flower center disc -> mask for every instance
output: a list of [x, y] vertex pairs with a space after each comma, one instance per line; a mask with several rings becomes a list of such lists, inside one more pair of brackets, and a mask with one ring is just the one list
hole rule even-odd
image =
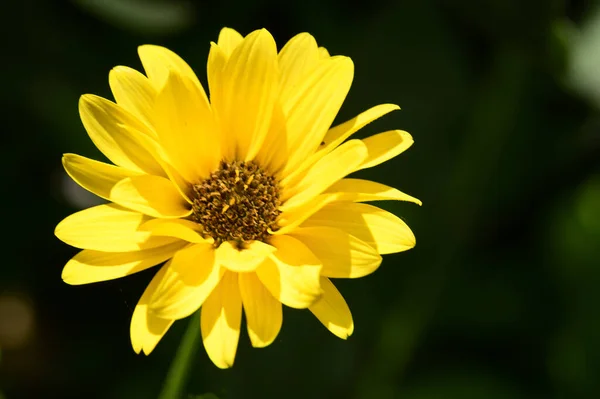
[[258, 240], [265, 242], [269, 234], [267, 229], [276, 230], [276, 220], [281, 212], [278, 208], [280, 204], [278, 186], [274, 177], [267, 174], [253, 161], [245, 162], [235, 161], [228, 163], [222, 161], [218, 170], [212, 173], [210, 177], [193, 186], [193, 219], [204, 227], [204, 232], [215, 240], [215, 247], [226, 241], [234, 241], [240, 249], [245, 241]]

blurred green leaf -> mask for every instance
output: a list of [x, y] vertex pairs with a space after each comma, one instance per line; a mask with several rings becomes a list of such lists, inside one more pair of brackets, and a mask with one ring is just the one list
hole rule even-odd
[[138, 0], [71, 0], [83, 9], [112, 24], [121, 28], [147, 34], [171, 34], [176, 33], [192, 26], [194, 22], [193, 3], [187, 0], [164, 0], [160, 1]]
[[568, 73], [568, 80], [574, 88], [592, 101], [598, 107], [600, 107], [600, 7], [596, 7], [594, 11], [590, 12], [589, 16], [579, 31], [572, 29], [563, 26], [563, 31], [562, 35], [566, 36], [571, 42], [570, 67]]

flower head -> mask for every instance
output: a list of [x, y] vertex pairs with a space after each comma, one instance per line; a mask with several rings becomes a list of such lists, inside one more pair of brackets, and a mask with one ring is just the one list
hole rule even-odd
[[347, 57], [331, 56], [307, 33], [296, 35], [278, 52], [272, 36], [264, 28], [244, 37], [226, 27], [211, 46], [207, 68], [210, 101], [192, 69], [179, 56], [162, 47], [145, 45], [138, 50], [146, 75], [121, 65], [110, 72], [109, 81], [116, 103], [93, 95], [82, 95], [79, 106], [81, 119], [92, 141], [113, 164], [100, 162], [73, 154], [64, 154], [63, 165], [72, 180], [110, 203], [79, 211], [60, 222], [55, 233], [60, 240], [82, 250], [67, 263], [61, 276], [68, 284], [83, 284], [119, 278], [163, 263], [137, 303], [131, 322], [131, 339], [134, 351], [149, 354], [176, 319], [186, 318], [201, 307], [201, 333], [208, 356], [220, 368], [233, 366], [243, 309], [252, 346], [265, 347], [275, 340], [282, 323], [282, 304], [295, 308], [307, 308], [333, 333], [345, 339], [354, 331], [349, 308], [329, 278], [358, 278], [373, 272], [381, 262], [381, 255], [411, 249], [416, 242], [411, 231], [401, 219], [381, 209], [361, 202], [381, 200], [419, 201], [391, 187], [365, 180], [344, 178], [352, 172], [377, 165], [403, 152], [413, 143], [410, 134], [396, 130], [375, 135], [363, 140], [349, 139], [352, 134], [370, 122], [399, 107], [388, 104], [376, 106], [345, 123], [330, 127], [350, 88], [353, 77], [353, 62]]

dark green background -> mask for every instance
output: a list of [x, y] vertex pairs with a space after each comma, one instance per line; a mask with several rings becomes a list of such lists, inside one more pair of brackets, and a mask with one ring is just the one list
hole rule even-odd
[[[108, 72], [115, 64], [141, 68], [135, 48], [143, 43], [164, 44], [186, 59], [204, 82], [209, 43], [224, 25], [246, 33], [263, 26], [270, 30], [280, 46], [297, 32], [308, 31], [333, 54], [349, 55], [356, 65], [355, 82], [337, 121], [344, 120], [378, 103], [398, 103], [403, 109], [367, 127], [360, 136], [396, 128], [410, 131], [416, 142], [407, 153], [361, 175], [397, 187], [423, 200], [423, 208], [409, 203], [385, 203], [381, 205], [404, 218], [417, 235], [417, 247], [406, 253], [384, 257], [382, 268], [367, 278], [337, 282], [353, 312], [356, 330], [347, 342], [334, 337], [306, 311], [285, 309], [283, 328], [277, 340], [267, 349], [252, 349], [243, 331], [234, 369], [217, 370], [201, 348], [196, 355], [185, 398], [212, 391], [220, 398], [404, 398], [409, 399], [600, 398], [600, 115], [600, 21], [593, 1], [448, 0], [370, 1], [312, 0], [290, 3], [265, 1], [108, 0], [24, 1], [2, 5], [2, 143], [0, 147], [2, 254], [0, 274], [0, 390], [4, 398], [156, 398], [187, 322], [177, 322], [150, 357], [134, 355], [129, 339], [129, 322], [134, 306], [154, 270], [120, 280], [73, 288], [60, 281], [61, 266], [77, 251], [56, 240], [52, 229], [66, 215], [96, 202], [68, 181], [59, 161], [62, 153], [70, 151], [102, 160], [78, 120], [77, 101], [83, 92], [109, 97]], [[10, 332], [30, 312], [33, 322], [26, 334]]]

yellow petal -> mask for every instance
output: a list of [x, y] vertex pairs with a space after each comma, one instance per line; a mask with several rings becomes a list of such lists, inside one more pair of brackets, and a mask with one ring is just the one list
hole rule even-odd
[[273, 236], [271, 242], [278, 249], [271, 257], [259, 266], [256, 272], [260, 280], [274, 297], [287, 306], [295, 308], [305, 308], [311, 305], [321, 294], [319, 279], [321, 268], [321, 262], [310, 250], [298, 240], [290, 236]]
[[209, 357], [217, 367], [224, 369], [233, 366], [239, 338], [241, 321], [242, 305], [238, 281], [238, 273], [226, 272], [221, 281], [204, 303], [201, 309], [201, 329], [204, 346]]
[[89, 136], [99, 150], [110, 160], [115, 164], [131, 170], [157, 175], [162, 175], [162, 168], [144, 147], [140, 145], [136, 138], [140, 133], [152, 135], [145, 125], [118, 105], [103, 98], [88, 94], [81, 97], [79, 103], [79, 111], [82, 122]]
[[162, 267], [156, 274], [142, 295], [136, 306], [131, 320], [130, 331], [131, 340], [134, 351], [138, 354], [143, 351], [146, 355], [150, 354], [173, 323], [173, 320], [168, 320], [159, 318], [152, 314], [148, 310], [148, 304], [151, 297], [162, 279], [166, 267]]
[[323, 143], [318, 151], [327, 153], [329, 152], [338, 146], [350, 136], [370, 123], [395, 110], [399, 110], [401, 108], [394, 104], [382, 104], [373, 107], [368, 110], [363, 112], [355, 117], [341, 124], [329, 129], [327, 133], [323, 139]]
[[108, 204], [94, 207], [72, 214], [60, 222], [55, 229], [55, 235], [62, 241], [77, 248], [111, 252], [122, 252], [135, 251], [157, 247], [176, 241], [175, 239], [167, 237], [151, 237], [150, 232], [138, 230], [141, 225], [151, 218], [136, 212], [130, 211], [114, 204]]
[[396, 130], [373, 135], [363, 140], [368, 150], [368, 157], [360, 167], [360, 169], [369, 168], [380, 164], [398, 155], [406, 150], [413, 144], [413, 140], [410, 134], [404, 131]]
[[174, 256], [167, 264], [165, 274], [150, 300], [149, 305], [150, 312], [160, 318], [169, 319], [180, 319], [189, 316], [199, 308], [217, 285], [223, 274], [220, 267], [215, 262], [214, 248], [208, 244], [196, 244], [179, 251]]
[[153, 111], [156, 95], [156, 91], [145, 75], [131, 68], [123, 66], [117, 66], [110, 71], [109, 78], [110, 87], [117, 104], [143, 122], [152, 130], [153, 122]]
[[170, 259], [175, 253], [187, 244], [181, 241], [166, 245], [140, 251], [126, 252], [108, 252], [89, 250], [83, 250], [73, 257], [64, 267], [62, 273], [62, 279], [67, 283], [73, 285], [78, 285], [110, 280], [120, 278], [141, 271]]
[[[277, 98], [278, 83], [277, 52], [275, 41], [268, 31], [263, 29], [250, 33], [233, 51], [223, 71], [222, 80], [222, 90], [212, 93], [214, 106], [218, 115], [223, 134], [223, 149], [230, 151], [223, 154], [228, 159], [235, 157], [246, 161], [251, 160], [255, 157], [262, 145], [268, 131], [275, 102]], [[213, 97], [222, 95], [222, 99]], [[231, 149], [236, 150], [232, 154]]]
[[222, 78], [223, 70], [226, 64], [228, 57], [224, 50], [215, 43], [211, 41], [211, 47], [209, 53], [207, 64], [207, 77], [210, 95], [210, 100], [213, 111], [217, 114], [217, 110], [223, 108], [222, 104], [224, 100], [222, 93]]
[[421, 201], [392, 187], [387, 186], [383, 184], [367, 180], [346, 178], [331, 185], [325, 192], [328, 193], [341, 193], [340, 201], [349, 201], [360, 202], [384, 200], [395, 200], [412, 202], [422, 206]]
[[336, 57], [321, 61], [317, 67], [305, 78], [301, 81], [285, 103], [282, 103], [284, 113], [287, 115], [287, 131], [289, 148], [294, 150], [284, 171], [285, 175], [299, 166], [305, 159], [317, 149], [339, 110], [351, 86], [354, 70], [352, 61], [346, 57]]
[[317, 66], [318, 57], [314, 38], [306, 33], [302, 33], [289, 40], [279, 54], [278, 58], [280, 69], [280, 93], [279, 98], [274, 107], [270, 128], [265, 141], [257, 157], [258, 161], [274, 174], [279, 174], [288, 160], [289, 154], [293, 153], [295, 149], [288, 144], [286, 118], [281, 104], [286, 101], [293, 94], [301, 80]]
[[288, 159], [289, 152], [287, 142], [285, 114], [284, 116], [279, 100], [274, 105], [271, 123], [267, 136], [256, 158], [257, 161], [263, 168], [274, 176], [279, 176], [280, 173]]
[[322, 277], [321, 284], [323, 291], [322, 297], [313, 305], [309, 309], [326, 328], [335, 335], [343, 339], [347, 339], [353, 332], [354, 328], [352, 316], [349, 308], [343, 297], [328, 278]]
[[87, 190], [100, 197], [109, 200], [110, 192], [116, 183], [126, 178], [140, 175], [140, 172], [133, 171], [120, 167], [100, 162], [75, 154], [63, 154], [62, 163], [67, 173], [74, 181]]
[[242, 250], [238, 249], [235, 245], [229, 242], [224, 242], [217, 248], [216, 253], [217, 263], [232, 271], [239, 272], [247, 272], [255, 270], [268, 256], [276, 250], [275, 247], [260, 241], [251, 241], [247, 243], [244, 243], [244, 247]]
[[152, 45], [143, 45], [138, 47], [138, 53], [147, 76], [157, 92], [163, 88], [167, 81], [169, 75], [172, 71], [194, 83], [203, 96], [204, 100], [208, 102], [206, 95], [196, 75], [190, 66], [180, 57], [169, 49], [160, 46]]
[[188, 182], [196, 183], [209, 175], [218, 165], [221, 158], [219, 137], [210, 106], [203, 96], [203, 91], [186, 77], [173, 72], [169, 74], [165, 85], [156, 98], [155, 122], [158, 139], [168, 158], [169, 162]]
[[334, 183], [353, 171], [364, 161], [368, 153], [366, 147], [362, 141], [358, 140], [352, 140], [345, 143], [320, 160], [312, 166], [295, 186], [285, 189], [284, 194], [284, 204], [280, 207], [285, 212], [303, 205], [322, 192]]
[[338, 194], [322, 194], [314, 198], [302, 206], [290, 212], [282, 214], [282, 215], [278, 225], [283, 226], [272, 234], [279, 235], [287, 234], [292, 231], [315, 213], [327, 205], [337, 200], [341, 196]]
[[322, 209], [316, 213], [304, 223], [302, 227], [333, 227], [344, 231], [372, 246], [381, 254], [395, 253], [408, 250], [415, 246], [415, 236], [405, 222], [396, 216], [384, 210], [371, 205], [347, 202], [338, 202]]
[[306, 227], [296, 229], [291, 235], [301, 241], [323, 264], [321, 275], [334, 278], [357, 278], [365, 276], [375, 271], [381, 263], [381, 257], [373, 247], [361, 240], [341, 230], [328, 227]]
[[192, 221], [183, 219], [152, 219], [142, 225], [139, 229], [143, 231], [147, 231], [151, 232], [152, 236], [161, 236], [178, 238], [191, 243], [202, 243], [211, 244], [215, 241], [211, 238], [204, 238], [202, 235], [202, 227], [198, 224]]
[[327, 49], [323, 47], [319, 47], [319, 54], [320, 58], [329, 58], [330, 56], [330, 55]]
[[283, 103], [286, 103], [288, 98], [295, 92], [303, 79], [318, 65], [319, 59], [319, 52], [317, 44], [313, 36], [307, 33], [300, 33], [289, 40], [281, 50], [278, 56], [278, 60], [281, 72], [280, 85], [280, 98]]
[[239, 273], [239, 279], [240, 291], [244, 310], [249, 337], [253, 347], [261, 348], [270, 345], [276, 338], [282, 326], [282, 304], [274, 298], [257, 277], [256, 273]]
[[172, 182], [168, 179], [156, 176], [145, 175], [127, 178], [122, 180], [115, 185], [111, 191], [110, 196], [110, 200], [122, 206], [151, 216], [163, 218], [177, 218], [189, 216], [192, 211], [186, 207], [190, 206], [181, 195]]
[[340, 145], [340, 144], [354, 133], [375, 120], [392, 111], [400, 109], [397, 105], [389, 104], [383, 104], [371, 108], [348, 121], [329, 129], [324, 138], [317, 151], [306, 158], [299, 167], [289, 173], [286, 177], [285, 181], [292, 181], [304, 172], [308, 168]]
[[183, 198], [190, 204], [192, 204], [192, 202], [189, 198], [192, 191], [191, 185], [180, 174], [168, 161], [168, 157], [164, 150], [156, 140], [144, 135], [138, 135], [136, 139], [154, 158], [159, 164], [163, 170], [166, 177], [171, 180]]
[[167, 176], [173, 183], [182, 197], [191, 205], [193, 202], [190, 198], [193, 190], [190, 185], [176, 169], [167, 163], [161, 163]]
[[228, 58], [235, 49], [243, 40], [243, 36], [239, 33], [233, 29], [226, 27], [221, 29], [218, 39], [217, 43], [219, 47], [223, 50]]

